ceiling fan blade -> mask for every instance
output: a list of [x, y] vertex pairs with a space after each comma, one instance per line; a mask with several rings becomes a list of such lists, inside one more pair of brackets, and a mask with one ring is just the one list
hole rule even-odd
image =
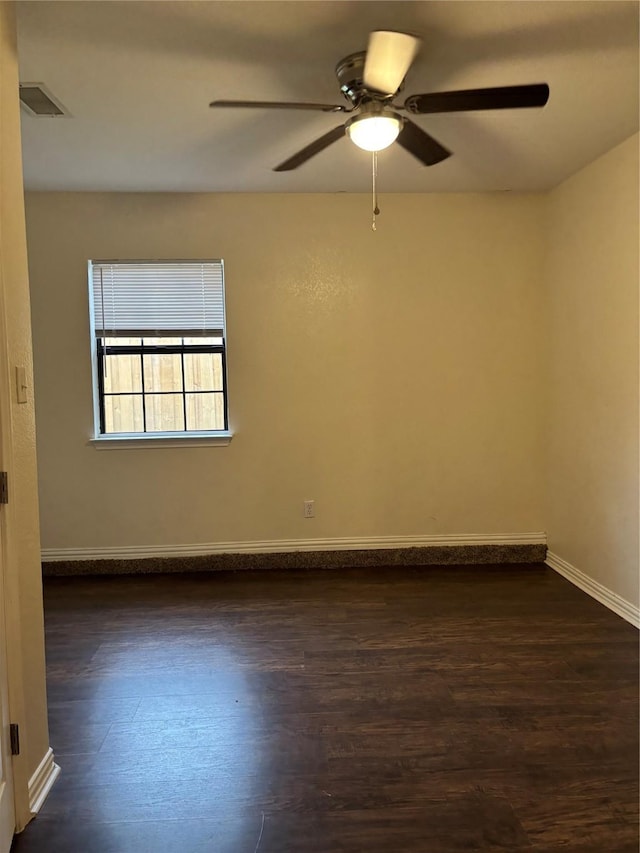
[[419, 49], [420, 40], [412, 35], [391, 31], [374, 31], [370, 35], [366, 56], [363, 78], [366, 88], [372, 90], [389, 95], [395, 94], [402, 82], [409, 68]]
[[339, 125], [310, 144], [282, 163], [273, 169], [275, 171], [287, 171], [295, 169], [339, 139], [345, 135], [345, 130], [344, 125]]
[[402, 147], [427, 166], [435, 165], [451, 156], [451, 152], [446, 149], [432, 137], [410, 120], [404, 119], [403, 127], [396, 140]]
[[412, 95], [405, 101], [404, 108], [415, 114], [422, 114], [482, 110], [542, 107], [547, 103], [549, 96], [549, 87], [546, 83], [514, 86], [486, 88]]
[[221, 100], [215, 100], [208, 105], [214, 108], [221, 107], [244, 108], [279, 109], [316, 110], [326, 112], [346, 112], [350, 111], [345, 106], [303, 102], [283, 102], [261, 101]]

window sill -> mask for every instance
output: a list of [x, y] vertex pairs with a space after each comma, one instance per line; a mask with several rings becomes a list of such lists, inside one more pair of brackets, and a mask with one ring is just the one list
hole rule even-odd
[[97, 450], [129, 449], [181, 447], [225, 446], [229, 445], [234, 434], [226, 430], [214, 433], [173, 433], [139, 434], [125, 433], [96, 437], [87, 442]]

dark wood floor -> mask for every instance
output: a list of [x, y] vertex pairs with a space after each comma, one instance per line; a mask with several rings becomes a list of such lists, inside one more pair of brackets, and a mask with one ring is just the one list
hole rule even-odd
[[479, 566], [105, 578], [48, 579], [45, 591], [51, 742], [63, 771], [39, 816], [14, 843], [14, 853], [256, 853], [452, 853], [459, 851], [522, 851], [528, 853], [638, 853], [638, 640], [637, 631], [544, 566]]

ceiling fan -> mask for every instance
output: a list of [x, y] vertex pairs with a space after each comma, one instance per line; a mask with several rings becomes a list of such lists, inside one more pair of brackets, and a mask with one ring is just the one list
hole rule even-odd
[[392, 102], [403, 88], [404, 78], [419, 49], [420, 39], [412, 35], [393, 31], [375, 31], [370, 34], [367, 50], [351, 54], [337, 64], [335, 72], [347, 105], [295, 102], [216, 100], [210, 103], [210, 108], [229, 107], [270, 109], [294, 109], [353, 114], [345, 123], [337, 126], [277, 166], [273, 171], [289, 171], [298, 167], [346, 134], [358, 146], [369, 151], [380, 151], [395, 141], [427, 167], [451, 157], [451, 152], [411, 120], [398, 114], [400, 110], [416, 115], [463, 111], [543, 107], [550, 97], [548, 84], [519, 85], [410, 95], [401, 106]]

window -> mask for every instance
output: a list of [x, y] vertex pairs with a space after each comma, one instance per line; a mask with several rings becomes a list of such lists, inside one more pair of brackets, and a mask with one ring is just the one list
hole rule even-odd
[[94, 367], [94, 390], [97, 438], [178, 438], [223, 435], [228, 431], [223, 261], [208, 261], [92, 261], [89, 268]]

